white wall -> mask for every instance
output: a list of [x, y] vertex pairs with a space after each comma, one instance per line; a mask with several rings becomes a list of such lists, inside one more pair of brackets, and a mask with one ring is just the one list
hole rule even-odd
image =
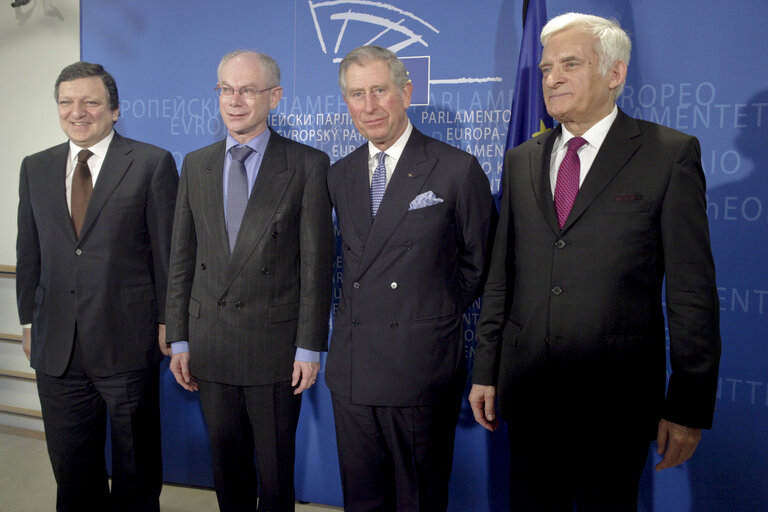
[[[78, 60], [80, 55], [79, 18], [79, 2], [72, 0], [32, 0], [27, 6], [12, 8], [9, 0], [0, 2], [0, 67], [3, 78], [0, 82], [0, 102], [3, 121], [0, 125], [0, 140], [2, 144], [0, 154], [0, 265], [15, 265], [16, 213], [18, 201], [18, 179], [22, 157], [67, 140], [59, 126], [53, 92], [55, 79], [63, 67]], [[40, 410], [34, 384], [0, 378], [0, 404]], [[20, 334], [15, 298], [15, 284], [13, 279], [0, 278], [0, 333]], [[0, 368], [31, 372], [26, 360], [18, 346], [3, 343], [0, 349]], [[41, 423], [15, 416], [0, 413], [0, 424], [39, 429]]]

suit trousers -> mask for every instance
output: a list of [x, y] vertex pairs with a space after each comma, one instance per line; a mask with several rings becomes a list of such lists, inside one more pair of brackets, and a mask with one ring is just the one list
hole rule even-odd
[[[57, 485], [57, 512], [120, 511], [159, 511], [159, 497], [162, 486], [162, 471], [159, 402], [159, 366], [105, 377], [96, 376], [83, 360], [77, 336], [70, 362], [63, 376], [53, 377], [40, 372], [36, 374], [49, 455]], [[110, 492], [105, 459], [106, 420], [108, 411], [110, 416], [112, 449], [112, 484]]]
[[455, 431], [461, 406], [462, 393], [459, 389], [437, 403], [425, 406], [403, 407], [353, 405], [349, 398], [333, 393], [332, 396], [345, 510], [347, 512], [438, 512], [447, 510], [449, 484], [454, 450]]
[[290, 381], [254, 386], [237, 386], [198, 380], [201, 403], [209, 434], [215, 487], [221, 512], [280, 512], [293, 511], [295, 506], [294, 474], [295, 438], [301, 403], [301, 395], [294, 395]]
[[[610, 425], [601, 420], [591, 425], [593, 431], [564, 424], [540, 426], [536, 430], [509, 424], [510, 462], [510, 512], [627, 512], [637, 512], [639, 480], [647, 458], [650, 442], [646, 436], [620, 424]], [[525, 416], [521, 416], [516, 422], [525, 422]]]

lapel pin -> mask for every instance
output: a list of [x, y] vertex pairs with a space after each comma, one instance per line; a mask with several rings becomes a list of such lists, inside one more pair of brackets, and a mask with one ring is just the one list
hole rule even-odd
[[413, 172], [414, 171], [409, 171], [407, 175], [409, 178], [413, 178], [415, 176]]

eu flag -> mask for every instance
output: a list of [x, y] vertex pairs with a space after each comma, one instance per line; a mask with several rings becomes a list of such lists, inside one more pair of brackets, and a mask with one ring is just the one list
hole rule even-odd
[[545, 0], [530, 0], [525, 2], [524, 25], [511, 111], [511, 115], [507, 137], [505, 151], [522, 143], [536, 135], [552, 128], [553, 121], [546, 111], [541, 84], [541, 74], [538, 68], [542, 52], [539, 36], [546, 21], [546, 11]]

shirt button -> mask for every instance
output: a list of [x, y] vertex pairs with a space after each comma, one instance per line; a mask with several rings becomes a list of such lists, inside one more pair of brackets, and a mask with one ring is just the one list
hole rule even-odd
[[555, 246], [559, 249], [563, 249], [566, 245], [565, 241], [561, 239], [560, 239], [555, 242]]
[[390, 285], [391, 289], [393, 289], [394, 290], [398, 288], [398, 284], [396, 282], [392, 282]]
[[78, 256], [82, 254], [83, 253], [82, 249], [79, 248], [75, 250], [76, 255], [78, 255]]
[[558, 286], [556, 286], [551, 289], [552, 294], [553, 294], [557, 296], [563, 293], [563, 290]]

